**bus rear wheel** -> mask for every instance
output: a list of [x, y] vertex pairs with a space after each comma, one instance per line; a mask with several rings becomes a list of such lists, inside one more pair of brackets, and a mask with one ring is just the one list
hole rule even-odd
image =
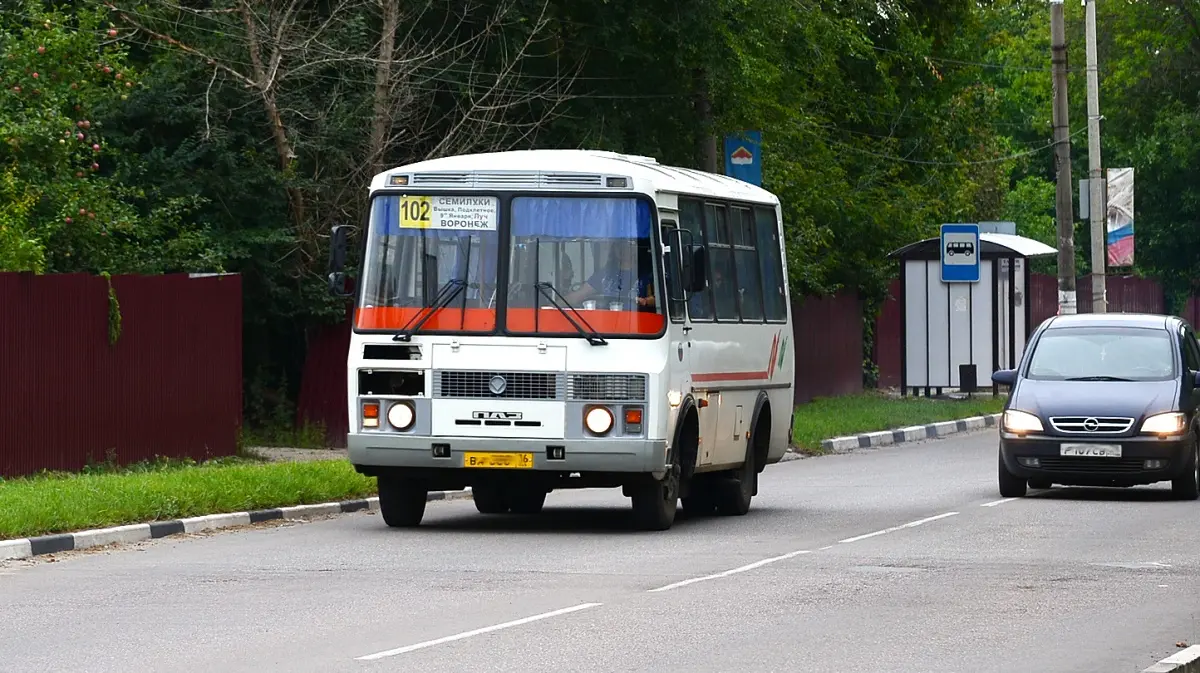
[[414, 480], [382, 475], [377, 478], [380, 510], [383, 519], [389, 527], [407, 528], [419, 526], [423, 518], [428, 498], [428, 488], [422, 483]]
[[748, 445], [744, 464], [728, 479], [724, 480], [718, 484], [719, 488], [715, 489], [716, 503], [716, 508], [719, 514], [726, 516], [741, 516], [747, 514], [750, 508], [752, 499], [757, 489], [757, 482], [758, 472], [753, 452]]

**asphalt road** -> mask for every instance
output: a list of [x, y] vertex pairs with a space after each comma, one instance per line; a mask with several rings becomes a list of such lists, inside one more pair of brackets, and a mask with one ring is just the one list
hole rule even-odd
[[1135, 673], [1174, 652], [1178, 641], [1200, 642], [1200, 502], [1171, 502], [1167, 485], [1128, 490], [1058, 489], [1002, 502], [996, 491], [994, 430], [938, 441], [785, 463], [767, 468], [751, 513], [742, 518], [682, 519], [666, 534], [630, 531], [628, 502], [618, 490], [553, 493], [540, 517], [491, 517], [478, 514], [470, 501], [430, 503], [424, 528], [391, 531], [373, 514], [152, 542], [111, 551], [61, 555], [58, 559], [0, 563], [0, 671], [219, 671], [225, 672], [539, 671], [783, 671]]

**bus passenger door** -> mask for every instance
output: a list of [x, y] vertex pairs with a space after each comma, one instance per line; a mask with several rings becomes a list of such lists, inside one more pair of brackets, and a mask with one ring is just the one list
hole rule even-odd
[[[687, 300], [690, 295], [681, 279], [686, 272], [684, 258], [689, 249], [690, 232], [679, 229], [674, 213], [669, 213], [661, 222], [661, 231], [664, 248], [664, 274], [666, 282], [665, 293], [667, 302], [669, 345], [667, 372], [668, 391], [671, 397], [678, 395], [680, 399], [690, 391], [692, 386], [691, 378], [693, 355], [692, 333], [693, 329], [687, 310]], [[711, 462], [710, 448], [701, 441], [697, 463], [703, 465]], [[671, 413], [677, 412], [680, 407], [675, 407]]]

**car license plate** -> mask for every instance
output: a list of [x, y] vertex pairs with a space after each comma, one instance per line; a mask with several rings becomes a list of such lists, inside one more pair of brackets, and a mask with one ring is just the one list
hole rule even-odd
[[473, 468], [530, 469], [534, 466], [533, 453], [506, 453], [484, 452], [469, 452], [464, 455], [464, 467]]
[[1060, 446], [1060, 456], [1081, 457], [1122, 458], [1122, 446], [1118, 444], [1065, 443]]

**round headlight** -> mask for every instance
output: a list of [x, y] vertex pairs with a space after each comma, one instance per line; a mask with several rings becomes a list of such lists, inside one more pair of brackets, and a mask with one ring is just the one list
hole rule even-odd
[[613, 427], [614, 419], [612, 414], [607, 408], [599, 407], [594, 407], [585, 413], [585, 424], [592, 433], [599, 434], [607, 433]]
[[407, 430], [413, 423], [415, 419], [415, 414], [413, 408], [407, 403], [401, 402], [392, 405], [388, 410], [387, 417], [390, 424], [395, 428], [399, 430]]

